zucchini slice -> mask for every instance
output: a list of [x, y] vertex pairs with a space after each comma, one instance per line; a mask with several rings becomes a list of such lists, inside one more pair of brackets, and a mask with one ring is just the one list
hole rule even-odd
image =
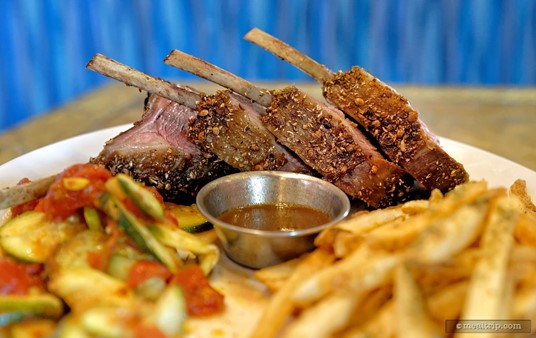
[[58, 324], [55, 332], [53, 338], [95, 338], [95, 336], [91, 334], [84, 329], [80, 323], [80, 316], [76, 316], [69, 314], [61, 319]]
[[151, 301], [158, 299], [161, 295], [164, 289], [167, 287], [166, 280], [159, 276], [155, 276], [147, 279], [142, 282], [136, 286], [135, 291], [136, 295], [137, 295], [144, 299]]
[[14, 313], [26, 316], [44, 317], [53, 319], [58, 318], [62, 315], [64, 310], [62, 301], [57, 297], [51, 294], [46, 293], [42, 294], [22, 295], [0, 295], [0, 313]]
[[103, 233], [104, 231], [98, 212], [95, 208], [89, 207], [84, 207], [83, 212], [84, 218], [89, 229], [95, 231], [101, 232]]
[[125, 256], [120, 254], [114, 253], [110, 259], [108, 267], [108, 274], [115, 278], [116, 278], [125, 282], [128, 280], [129, 272], [136, 262], [136, 260]]
[[[20, 312], [1, 312], [0, 315], [0, 328], [4, 327], [9, 325], [20, 321], [27, 317], [26, 316], [25, 314]], [[2, 331], [0, 329], [0, 337], [4, 337], [2, 335]]]
[[8, 253], [17, 258], [25, 261], [41, 263], [45, 262], [53, 250], [60, 244], [85, 228], [84, 224], [65, 221], [61, 222], [53, 222], [47, 221], [44, 213], [37, 211], [28, 211], [10, 220], [0, 227], [0, 246]]
[[174, 214], [178, 221], [180, 228], [186, 232], [195, 233], [211, 230], [213, 227], [211, 223], [204, 217], [198, 209], [196, 204], [188, 205], [179, 205], [169, 202], [165, 203], [166, 208]]
[[174, 337], [182, 333], [184, 321], [187, 316], [186, 302], [181, 288], [174, 284], [169, 284], [166, 288], [156, 302], [150, 320], [154, 325], [169, 337]]
[[172, 250], [160, 243], [148, 229], [146, 225], [132, 213], [126, 209], [124, 205], [112, 195], [107, 195], [102, 199], [103, 207], [106, 213], [120, 225], [125, 231], [138, 245], [141, 249], [153, 254], [173, 273], [177, 272], [178, 267], [181, 265]]
[[10, 329], [10, 338], [26, 338], [45, 337], [49, 337], [53, 336], [55, 327], [55, 322], [51, 320], [45, 319], [28, 319], [14, 325]]
[[[88, 332], [99, 337], [110, 338], [120, 338], [128, 335], [132, 329], [132, 321], [139, 317], [140, 313], [140, 308], [133, 306], [98, 306], [88, 309], [81, 314], [80, 319], [81, 326]], [[178, 285], [171, 284], [164, 289], [154, 304], [154, 307], [149, 307], [150, 311], [150, 315], [147, 319], [147, 324], [152, 324], [168, 337], [177, 337], [183, 330], [183, 325], [184, 321], [187, 316], [186, 302], [181, 289]], [[145, 305], [149, 306], [152, 304], [148, 303]]]
[[134, 294], [123, 281], [112, 277], [98, 270], [83, 268], [62, 269], [53, 275], [48, 283], [48, 287], [50, 291], [62, 298], [75, 314], [81, 313], [89, 308], [99, 305], [124, 306], [129, 307], [135, 300]]
[[199, 265], [207, 276], [219, 260], [220, 254], [218, 247], [216, 245], [207, 243], [195, 235], [176, 228], [172, 229], [164, 226], [151, 225], [149, 229], [154, 236], [162, 243], [170, 247], [174, 247], [179, 252], [189, 252], [199, 257]]
[[160, 220], [164, 219], [164, 209], [160, 201], [148, 190], [129, 176], [124, 174], [118, 174], [111, 180], [115, 179], [118, 181], [121, 188], [128, 198], [141, 210], [155, 219]]
[[75, 235], [61, 244], [58, 249], [55, 255], [55, 261], [60, 268], [91, 268], [91, 267], [88, 261], [88, 254], [91, 252], [96, 252], [105, 250], [106, 242], [107, 238], [105, 234], [97, 231], [89, 230], [84, 230]]
[[133, 308], [129, 308], [105, 306], [98, 306], [87, 310], [80, 316], [80, 324], [86, 331], [98, 337], [109, 338], [120, 338], [132, 335], [128, 324], [136, 318], [136, 312]]

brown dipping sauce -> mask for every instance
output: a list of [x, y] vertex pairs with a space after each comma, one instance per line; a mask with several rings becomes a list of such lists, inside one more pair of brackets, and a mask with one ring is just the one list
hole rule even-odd
[[273, 231], [292, 231], [309, 228], [321, 225], [330, 221], [331, 217], [322, 211], [305, 206], [285, 203], [279, 203], [277, 204], [263, 204], [246, 206], [229, 210], [220, 215], [219, 219], [227, 223], [250, 229]]

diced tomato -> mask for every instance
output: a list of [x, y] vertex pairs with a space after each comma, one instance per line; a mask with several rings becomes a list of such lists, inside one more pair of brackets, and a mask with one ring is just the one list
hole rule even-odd
[[172, 211], [167, 208], [164, 211], [164, 223], [168, 224], [173, 226], [173, 228], [178, 228], [179, 226], [179, 222], [176, 216]]
[[136, 218], [141, 219], [145, 217], [146, 217], [143, 211], [139, 209], [136, 205], [131, 199], [127, 198], [126, 198], [122, 200], [122, 202], [126, 209], [130, 211]]
[[108, 265], [112, 255], [118, 242], [123, 234], [116, 223], [112, 219], [107, 219], [107, 229], [108, 237], [105, 245], [102, 249], [98, 251], [90, 252], [87, 255], [87, 261], [89, 265], [93, 268], [101, 271], [105, 270]]
[[135, 331], [135, 338], [145, 338], [149, 337], [154, 338], [165, 338], [167, 337], [161, 330], [154, 326], [150, 326], [142, 324], [136, 326]]
[[[51, 186], [47, 194], [44, 198], [43, 207], [44, 212], [52, 218], [61, 220], [68, 217], [84, 206], [88, 206], [93, 205], [93, 201], [99, 197], [105, 190], [104, 184], [112, 176], [110, 172], [102, 166], [91, 164], [76, 164], [66, 169]], [[79, 178], [88, 180], [87, 184], [82, 184], [86, 180], [73, 180], [73, 178]]]
[[27, 265], [19, 263], [7, 258], [0, 258], [0, 295], [12, 294], [19, 295], [23, 295], [27, 294], [30, 287], [34, 286], [42, 288], [42, 283], [38, 276], [39, 273], [43, 270], [42, 265], [36, 264], [31, 264]]
[[105, 252], [101, 251], [97, 251], [93, 252], [89, 252], [87, 255], [87, 258], [86, 258], [89, 265], [93, 268], [97, 270], [104, 270], [107, 266], [109, 261], [110, 255]]
[[157, 187], [151, 186], [145, 186], [145, 188], [151, 192], [160, 202], [162, 204], [164, 204], [164, 199], [162, 195], [160, 193], [156, 188]]
[[36, 211], [44, 212], [44, 198], [40, 198], [37, 202], [37, 203], [34, 209]]
[[[34, 209], [38, 203], [39, 199], [35, 199], [21, 204], [13, 207], [11, 209], [11, 213], [12, 217], [15, 217], [21, 214], [26, 211], [34, 210]], [[22, 178], [16, 185], [20, 185], [31, 182], [30, 181], [30, 179], [26, 178]]]
[[159, 262], [146, 260], [138, 260], [130, 270], [127, 283], [129, 287], [134, 288], [136, 287], [148, 279], [156, 276], [160, 277], [166, 281], [172, 276], [169, 270]]
[[193, 265], [180, 271], [173, 276], [170, 283], [175, 283], [180, 286], [183, 290], [186, 301], [187, 302], [188, 314], [192, 316], [205, 316], [215, 314], [224, 310], [224, 296], [221, 294], [210, 285], [206, 276], [198, 265]]
[[39, 200], [32, 200], [16, 206], [11, 208], [11, 217], [15, 217], [27, 211], [30, 211], [35, 209], [39, 202]]

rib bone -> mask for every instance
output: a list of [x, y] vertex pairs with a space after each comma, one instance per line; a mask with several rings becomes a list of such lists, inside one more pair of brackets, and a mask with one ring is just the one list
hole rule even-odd
[[4, 188], [0, 190], [0, 210], [6, 209], [38, 198], [44, 196], [55, 179], [56, 179], [57, 175], [47, 177], [19, 185]]
[[264, 32], [257, 28], [254, 28], [244, 36], [245, 39], [256, 44], [293, 65], [298, 66], [303, 71], [309, 75], [314, 79], [322, 83], [330, 79], [334, 76], [333, 72], [323, 65], [317, 62], [308, 56], [298, 51], [282, 41]]
[[272, 100], [268, 90], [259, 88], [248, 81], [205, 61], [185, 53], [178, 50], [173, 50], [164, 60], [165, 63], [171, 66], [184, 70], [234, 91], [264, 106], [268, 106]]
[[192, 91], [178, 87], [171, 83], [148, 75], [101, 54], [96, 54], [88, 63], [86, 67], [105, 76], [115, 79], [126, 84], [158, 95], [193, 109], [195, 109], [198, 101], [202, 98], [200, 95]]

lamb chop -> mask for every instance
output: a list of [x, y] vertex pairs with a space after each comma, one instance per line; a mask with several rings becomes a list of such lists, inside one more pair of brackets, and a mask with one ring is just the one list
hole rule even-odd
[[395, 204], [407, 196], [411, 183], [407, 179], [406, 172], [396, 165], [384, 159], [383, 157], [353, 123], [346, 119], [341, 111], [311, 98], [292, 86], [279, 90], [270, 91], [258, 88], [249, 82], [204, 61], [174, 49], [165, 59], [166, 63], [222, 85], [258, 103], [266, 108], [261, 117], [262, 122], [271, 133], [275, 135], [278, 141], [293, 151], [308, 165], [318, 172], [327, 180], [338, 186], [349, 195], [363, 201], [374, 208]]
[[[167, 138], [181, 137], [179, 143], [171, 143], [175, 146], [189, 145], [188, 149], [182, 149], [186, 154], [195, 149], [202, 150], [203, 157], [209, 159], [215, 156], [239, 171], [264, 170], [282, 170], [309, 174], [313, 174], [312, 170], [297, 157], [275, 141], [275, 137], [264, 128], [254, 110], [259, 108], [250, 101], [228, 91], [219, 91], [215, 94], [207, 96], [192, 89], [174, 85], [162, 80], [153, 78], [101, 55], [97, 55], [88, 65], [89, 68], [111, 77], [146, 90], [164, 96], [173, 101], [158, 101], [160, 105], [149, 105], [142, 119], [157, 127], [163, 115], [173, 122], [174, 127], [165, 125], [163, 129]], [[150, 162], [133, 162], [126, 157], [120, 156], [117, 162], [116, 148], [109, 144], [97, 159], [111, 167], [124, 169], [135, 178], [143, 178], [146, 167], [150, 164], [158, 166], [163, 158], [158, 159], [152, 158]], [[128, 154], [129, 151], [136, 152], [144, 147], [137, 146], [125, 151], [132, 143], [132, 139], [143, 142], [148, 139], [139, 134], [145, 130], [136, 126], [132, 132], [116, 141], [124, 144], [118, 148]], [[206, 169], [210, 169], [210, 163], [199, 162], [199, 167], [191, 168], [181, 173], [187, 177], [195, 177], [202, 172], [203, 163], [209, 165]], [[177, 165], [172, 173], [166, 176], [166, 183], [170, 175], [178, 179], [183, 166]], [[170, 185], [160, 184], [161, 179], [150, 178], [154, 183], [165, 188]], [[164, 114], [158, 113], [152, 117], [152, 110], [163, 110]], [[200, 186], [196, 184], [194, 189], [189, 192], [195, 194]], [[206, 179], [212, 179], [215, 175], [209, 175]], [[180, 186], [172, 185], [174, 191]], [[230, 172], [229, 168], [225, 168], [224, 173]], [[139, 170], [133, 170], [134, 164]], [[204, 179], [199, 184], [207, 183]], [[128, 144], [122, 141], [129, 140]], [[192, 139], [197, 147], [193, 146]]]
[[91, 158], [90, 162], [105, 165], [113, 174], [124, 173], [147, 185], [156, 187], [166, 200], [188, 205], [193, 202], [198, 191], [202, 186], [214, 179], [235, 171], [230, 166], [213, 155], [205, 152], [187, 138], [188, 121], [196, 115], [195, 110], [157, 95], [152, 94], [147, 98], [142, 119], [136, 122], [133, 127], [115, 137], [107, 142], [98, 156]]
[[373, 76], [365, 70], [357, 66], [346, 72], [339, 71], [335, 73], [283, 42], [258, 29], [252, 29], [244, 38], [255, 43], [297, 67], [312, 77], [323, 85], [323, 94], [325, 98], [358, 122], [376, 141], [389, 159], [403, 168], [415, 178], [420, 184], [430, 191], [437, 188], [444, 192], [448, 191], [457, 185], [467, 181], [469, 177], [463, 166], [447, 154], [440, 146], [437, 137], [430, 133], [428, 129], [406, 99], [389, 86]]
[[193, 108], [203, 95], [195, 90], [153, 78], [108, 58], [98, 54], [88, 64], [88, 68], [126, 83], [160, 95], [152, 94], [147, 97], [142, 118], [134, 123], [133, 127], [106, 142], [102, 151], [95, 157], [90, 159], [90, 162], [105, 165], [113, 174], [124, 173], [147, 185], [156, 187], [166, 200], [187, 204], [192, 203], [198, 190], [212, 179], [237, 171], [214, 155], [204, 151], [189, 140], [187, 134], [189, 121], [198, 114]]

